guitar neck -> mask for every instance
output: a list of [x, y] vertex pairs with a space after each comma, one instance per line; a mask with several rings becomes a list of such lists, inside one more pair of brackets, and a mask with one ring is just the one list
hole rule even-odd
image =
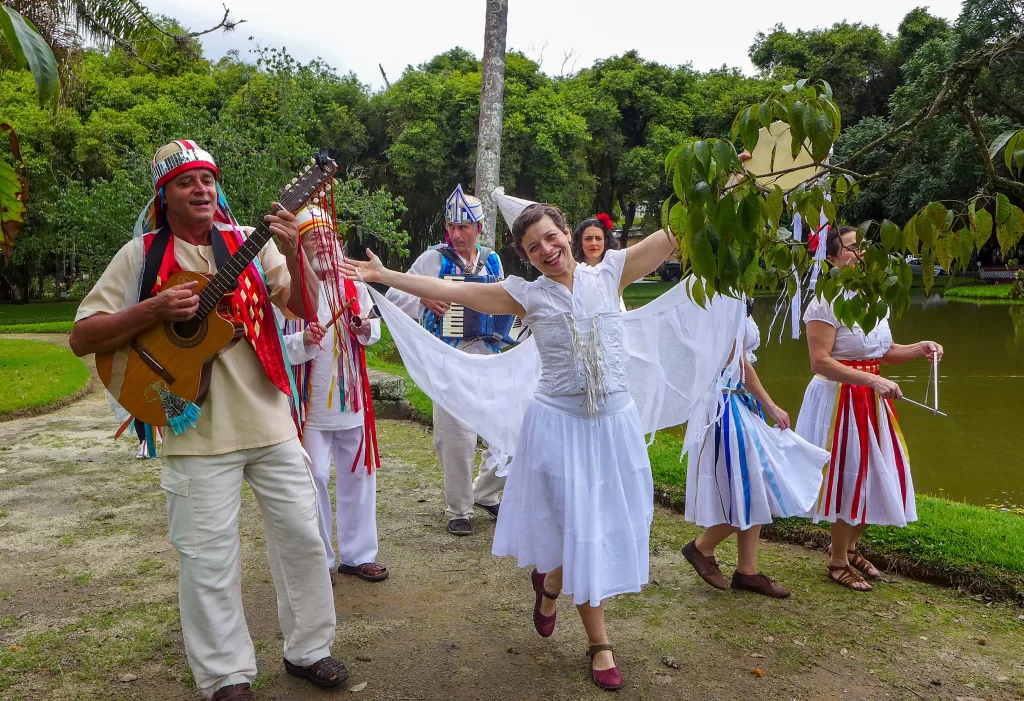
[[223, 267], [219, 269], [213, 279], [208, 283], [200, 294], [199, 308], [196, 317], [203, 318], [216, 308], [222, 296], [233, 289], [239, 277], [247, 266], [255, 259], [259, 252], [272, 237], [272, 233], [265, 223], [261, 223], [253, 231]]

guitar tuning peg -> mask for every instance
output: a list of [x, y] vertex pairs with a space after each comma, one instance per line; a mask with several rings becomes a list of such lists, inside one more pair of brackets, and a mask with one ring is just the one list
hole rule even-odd
[[288, 185], [287, 183], [284, 189], [286, 191], [290, 190], [292, 188], [292, 184], [290, 182]]
[[298, 178], [294, 178], [291, 180], [291, 184], [297, 184], [298, 180]]
[[311, 170], [312, 166], [306, 166], [304, 170], [304, 172], [308, 172]]

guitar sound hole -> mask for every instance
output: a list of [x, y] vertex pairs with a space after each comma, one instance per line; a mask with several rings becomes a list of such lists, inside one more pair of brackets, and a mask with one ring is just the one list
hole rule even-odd
[[184, 348], [192, 348], [202, 343], [207, 336], [208, 328], [208, 317], [195, 318], [181, 322], [165, 322], [165, 332], [175, 345]]

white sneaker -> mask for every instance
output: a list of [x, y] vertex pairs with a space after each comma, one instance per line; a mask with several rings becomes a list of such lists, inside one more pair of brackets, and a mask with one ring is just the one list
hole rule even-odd
[[144, 440], [139, 443], [139, 446], [136, 455], [136, 459], [144, 459], [148, 457], [147, 452], [147, 442]]

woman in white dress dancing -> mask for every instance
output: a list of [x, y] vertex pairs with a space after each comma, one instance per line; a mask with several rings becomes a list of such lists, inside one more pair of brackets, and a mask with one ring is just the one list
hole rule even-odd
[[[816, 373], [807, 388], [797, 423], [797, 433], [806, 440], [831, 452], [814, 519], [832, 522], [828, 575], [835, 583], [859, 591], [870, 591], [872, 586], [865, 578], [876, 579], [880, 572], [857, 550], [857, 541], [870, 525], [905, 526], [917, 518], [908, 451], [892, 402], [903, 397], [898, 384], [880, 375], [880, 364], [900, 364], [924, 357], [933, 362], [941, 358], [944, 348], [931, 340], [908, 345], [894, 344], [887, 317], [868, 334], [857, 324], [851, 329], [839, 322], [829, 301], [815, 298], [808, 305], [804, 314], [812, 372]], [[825, 243], [828, 260], [838, 267], [856, 265], [861, 257], [856, 228], [845, 227], [830, 231]]]
[[553, 634], [556, 617], [555, 600], [561, 591], [573, 597], [589, 638], [592, 678], [601, 688], [618, 689], [623, 684], [605, 629], [603, 600], [620, 593], [637, 592], [649, 581], [649, 532], [653, 515], [653, 482], [639, 415], [628, 390], [623, 357], [623, 328], [618, 299], [624, 287], [654, 270], [676, 247], [671, 232], [656, 232], [626, 251], [608, 251], [599, 266], [580, 265], [572, 258], [570, 234], [561, 211], [550, 205], [530, 204], [513, 224], [513, 246], [543, 275], [532, 283], [513, 276], [499, 283], [466, 284], [399, 273], [386, 269], [374, 255], [365, 263], [351, 261], [344, 267], [348, 277], [379, 282], [422, 297], [465, 305], [484, 313], [518, 315], [533, 332], [542, 367], [535, 397], [526, 410], [496, 527], [493, 554], [517, 557], [520, 567], [535, 566], [530, 578], [535, 592], [534, 625], [543, 638]]

